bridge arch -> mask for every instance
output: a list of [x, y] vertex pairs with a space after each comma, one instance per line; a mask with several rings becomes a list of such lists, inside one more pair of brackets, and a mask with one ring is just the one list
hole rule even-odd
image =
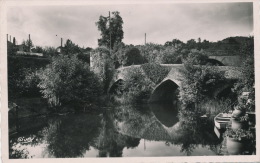
[[158, 85], [156, 86], [151, 95], [149, 101], [151, 103], [159, 103], [161, 102], [166, 103], [172, 103], [177, 102], [178, 99], [177, 95], [178, 97], [179, 89], [178, 91], [179, 86], [172, 80], [170, 79], [168, 79], [162, 82]]
[[123, 93], [122, 87], [124, 82], [124, 80], [122, 79], [118, 79], [117, 81], [112, 84], [108, 91], [109, 94], [115, 94], [119, 95]]

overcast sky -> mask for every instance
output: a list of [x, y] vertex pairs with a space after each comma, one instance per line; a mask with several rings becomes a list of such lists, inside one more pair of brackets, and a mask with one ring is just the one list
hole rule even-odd
[[26, 6], [12, 7], [8, 8], [7, 19], [7, 30], [9, 35], [15, 36], [19, 44], [24, 40], [28, 38], [29, 33], [34, 44], [40, 46], [54, 46], [56, 47], [60, 45], [60, 36], [65, 39], [70, 39], [78, 45], [86, 47], [97, 47], [97, 39], [100, 38], [100, 33], [95, 24], [98, 20], [100, 15], [108, 16], [108, 11], [119, 11], [124, 22], [123, 26], [124, 36], [123, 42], [127, 44], [133, 44], [135, 45], [144, 43], [144, 33], [147, 33], [147, 42], [162, 44], [175, 38], [179, 39], [185, 42], [190, 39], [206, 39], [210, 41], [217, 41], [232, 36], [247, 36], [253, 33], [253, 3], [221, 3], [199, 4], [193, 4], [159, 4], [113, 5], [83, 6]]

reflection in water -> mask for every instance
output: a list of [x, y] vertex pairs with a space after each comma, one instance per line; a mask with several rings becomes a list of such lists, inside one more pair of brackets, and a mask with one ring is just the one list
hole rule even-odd
[[156, 104], [150, 104], [149, 107], [159, 121], [164, 125], [168, 127], [170, 127], [177, 123], [179, 121], [177, 116], [178, 114], [179, 107], [176, 103], [176, 105], [173, 105], [168, 103], [162, 104], [158, 104], [154, 103]]
[[216, 151], [216, 149], [217, 145], [221, 143], [221, 142], [216, 136], [213, 131], [213, 126], [212, 122], [208, 119], [202, 119], [198, 116], [199, 114], [198, 113], [194, 113], [194, 111], [182, 110], [180, 110], [179, 115], [180, 123], [178, 131], [181, 136], [176, 139], [170, 143], [174, 144], [181, 144], [182, 148], [181, 151], [186, 153], [187, 155], [191, 155], [194, 149], [198, 147], [199, 144], [203, 147], [207, 147], [211, 149], [212, 151]]
[[[148, 106], [121, 106], [108, 109], [104, 113], [99, 115], [91, 114], [71, 114], [64, 116], [49, 117], [42, 120], [38, 128], [33, 130], [22, 130], [17, 135], [10, 137], [10, 158], [53, 157], [61, 158], [72, 157], [98, 157], [155, 156], [199, 155], [215, 155], [214, 151], [220, 142], [213, 132], [213, 126], [209, 125], [207, 120], [202, 120], [191, 112], [181, 112], [177, 115], [179, 109], [170, 105], [150, 105]], [[20, 126], [26, 126], [25, 124]]]
[[99, 151], [99, 157], [108, 157], [106, 156], [113, 157], [122, 157], [122, 152], [125, 147], [130, 148], [136, 147], [139, 143], [139, 140], [141, 139], [135, 138], [134, 138], [120, 134], [117, 132], [113, 124], [113, 115], [109, 113], [105, 113], [107, 114], [104, 114], [102, 122], [102, 128], [97, 140], [94, 145]]

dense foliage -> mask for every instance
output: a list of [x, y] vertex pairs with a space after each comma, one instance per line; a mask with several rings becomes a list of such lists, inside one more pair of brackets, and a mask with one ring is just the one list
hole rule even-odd
[[8, 42], [7, 43], [7, 55], [10, 56], [14, 56], [16, 52], [17, 50], [18, 52], [18, 47], [13, 44], [14, 43]]
[[199, 65], [206, 65], [207, 63], [208, 58], [208, 54], [201, 50], [201, 51], [194, 49], [190, 50], [182, 50], [182, 61], [184, 64]]
[[70, 40], [71, 39], [68, 39], [65, 44], [63, 48], [62, 46], [62, 54], [68, 55], [73, 54], [77, 54], [82, 53], [81, 48]]
[[121, 14], [117, 11], [113, 12], [111, 17], [105, 17], [101, 15], [98, 22], [96, 22], [98, 29], [101, 33], [101, 37], [98, 41], [99, 46], [104, 46], [113, 48], [115, 44], [117, 44], [121, 42], [123, 38], [123, 33], [124, 35], [122, 24], [123, 26], [123, 20], [119, 14]]
[[124, 89], [123, 98], [123, 103], [133, 104], [147, 102], [147, 101], [149, 98], [152, 91], [152, 89], [154, 85], [154, 83], [153, 83], [143, 74], [142, 69], [138, 68], [130, 70], [130, 71], [123, 84], [123, 91]]
[[110, 50], [103, 46], [101, 47], [99, 47], [92, 51], [91, 56], [92, 57], [91, 62], [91, 70], [97, 75], [99, 79], [103, 84], [103, 88], [105, 92], [106, 92], [109, 86], [109, 85], [114, 73], [114, 64], [110, 56]]
[[126, 64], [125, 62], [124, 66], [136, 65], [143, 64], [144, 62], [144, 60], [140, 53], [140, 51], [136, 48], [132, 48], [128, 50], [125, 55], [126, 57]]
[[102, 85], [97, 77], [94, 73], [90, 71], [89, 66], [85, 64], [81, 61], [74, 55], [70, 57], [65, 55], [66, 56], [60, 56], [53, 58], [52, 62], [41, 72], [40, 77], [40, 82], [38, 86], [42, 89], [41, 93], [42, 92], [45, 98], [47, 98], [50, 104], [53, 106], [67, 105], [79, 107], [83, 107], [91, 103], [95, 102], [102, 93]]
[[25, 40], [27, 41], [23, 40], [22, 44], [24, 48], [23, 50], [26, 52], [30, 52], [32, 47], [34, 46], [34, 45], [31, 39], [29, 39]]
[[240, 96], [244, 93], [242, 92], [249, 92], [248, 96], [248, 100], [242, 101], [244, 102], [239, 105], [245, 105], [241, 107], [243, 107], [247, 108], [248, 111], [255, 111], [255, 78], [254, 59], [254, 47], [253, 38], [251, 38], [251, 41], [244, 43], [242, 47], [240, 49], [241, 55], [243, 58], [243, 64], [241, 65], [241, 69], [242, 75], [238, 82], [235, 85], [234, 91]]
[[212, 67], [206, 67], [194, 66], [190, 64], [185, 64], [184, 67], [185, 68], [183, 72], [184, 78], [180, 88], [180, 102], [181, 100], [184, 105], [191, 105], [200, 103], [204, 99], [211, 96], [216, 85], [222, 83], [225, 79], [224, 74], [218, 71]]
[[171, 46], [165, 46], [157, 44], [149, 43], [148, 44], [136, 46], [140, 51], [142, 56], [143, 56], [145, 62], [152, 63], [156, 63], [163, 64], [161, 63], [169, 64], [180, 63], [180, 58], [179, 47]]
[[37, 71], [41, 68], [45, 67], [46, 65], [50, 63], [50, 60], [45, 58], [31, 58], [21, 57], [9, 56], [8, 59], [8, 95], [9, 99], [17, 98], [22, 97], [31, 97], [40, 96], [39, 89], [37, 86], [39, 79], [37, 73]]
[[156, 84], [160, 83], [168, 74], [170, 70], [169, 68], [161, 66], [161, 65], [154, 63], [146, 63], [141, 66], [145, 73], [148, 78]]

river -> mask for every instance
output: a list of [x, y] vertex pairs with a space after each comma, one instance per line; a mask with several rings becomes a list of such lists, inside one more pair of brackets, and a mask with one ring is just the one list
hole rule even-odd
[[80, 113], [55, 116], [43, 116], [32, 118], [28, 118], [20, 119], [17, 127], [19, 132], [11, 136], [9, 140], [10, 150], [10, 158], [57, 158], [96, 157], [124, 157], [175, 156], [184, 156], [191, 155], [195, 156], [208, 155], [218, 155], [218, 151], [221, 141], [215, 136], [212, 120], [208, 119], [202, 119], [194, 114], [194, 116], [181, 114], [178, 112], [179, 108], [170, 104], [151, 104], [143, 106], [121, 106], [106, 108], [103, 113]]

